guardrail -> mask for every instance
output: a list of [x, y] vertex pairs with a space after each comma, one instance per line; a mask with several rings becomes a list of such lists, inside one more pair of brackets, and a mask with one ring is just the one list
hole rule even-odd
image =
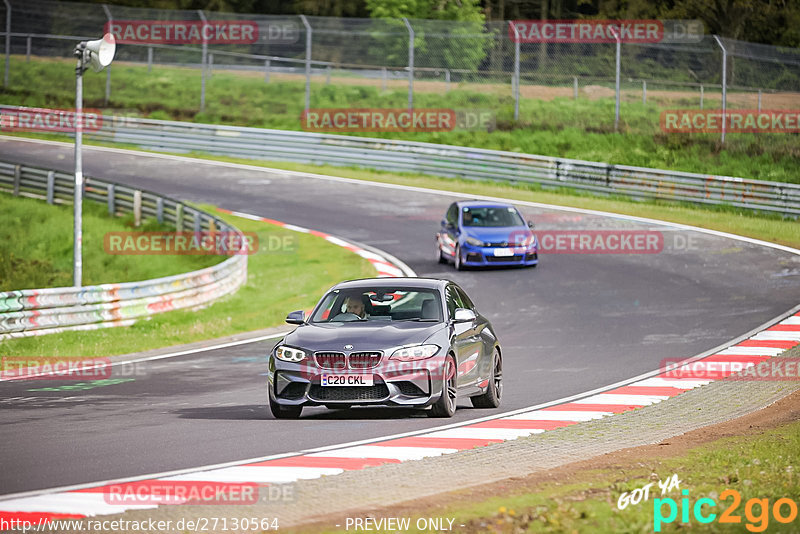
[[129, 144], [148, 149], [173, 152], [197, 152], [256, 159], [345, 166], [482, 180], [534, 183], [545, 187], [568, 188], [640, 199], [661, 199], [708, 205], [728, 205], [749, 210], [773, 212], [793, 217], [800, 215], [800, 185], [723, 176], [697, 174], [500, 151], [417, 142], [303, 132], [105, 116], [100, 130], [85, 135], [99, 141]]
[[[130, 325], [138, 318], [176, 309], [203, 306], [224, 295], [235, 292], [247, 279], [247, 255], [235, 255], [216, 265], [192, 272], [145, 281], [91, 286], [36, 289], [0, 292], [0, 339], [48, 334], [69, 330], [84, 330]], [[215, 216], [185, 205], [179, 201], [150, 192], [131, 188], [115, 183], [86, 177], [84, 198], [105, 203], [111, 216], [132, 212], [137, 225], [143, 216], [155, 217], [160, 222], [174, 225], [177, 231], [222, 231], [240, 233], [237, 229]], [[43, 199], [52, 204], [70, 202], [73, 196], [74, 176], [63, 172], [0, 161], [0, 190], [15, 195]]]

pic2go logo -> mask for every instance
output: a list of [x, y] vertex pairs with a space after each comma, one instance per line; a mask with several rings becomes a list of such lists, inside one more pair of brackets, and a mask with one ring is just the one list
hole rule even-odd
[[[655, 532], [661, 532], [663, 524], [670, 524], [676, 520], [680, 510], [681, 515], [681, 523], [690, 524], [690, 510], [696, 521], [705, 524], [714, 522], [718, 516], [710, 510], [717, 506], [717, 502], [710, 498], [700, 498], [691, 506], [688, 499], [689, 490], [684, 489], [682, 493], [684, 497], [680, 501], [680, 506], [673, 498], [657, 498], [653, 500], [654, 513], [653, 524]], [[751, 498], [745, 504], [746, 529], [751, 532], [763, 532], [768, 528], [770, 512], [776, 521], [783, 524], [791, 523], [797, 518], [798, 512], [797, 503], [791, 499], [783, 497], [776, 500], [770, 509], [770, 500], [766, 498]], [[719, 496], [721, 502], [732, 497], [732, 502], [719, 517], [718, 522], [722, 524], [742, 524], [742, 518], [735, 513], [741, 502], [741, 494], [736, 490], [726, 489]], [[668, 510], [668, 515], [664, 516], [665, 506]]]

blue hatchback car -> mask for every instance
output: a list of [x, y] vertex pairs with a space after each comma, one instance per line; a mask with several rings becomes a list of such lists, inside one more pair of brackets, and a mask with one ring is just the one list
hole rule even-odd
[[457, 271], [469, 266], [526, 266], [535, 267], [538, 263], [538, 240], [532, 231], [533, 223], [525, 221], [517, 208], [510, 204], [474, 200], [454, 202], [449, 207], [444, 218], [441, 222], [441, 228], [436, 235], [436, 257], [441, 264], [452, 261]]

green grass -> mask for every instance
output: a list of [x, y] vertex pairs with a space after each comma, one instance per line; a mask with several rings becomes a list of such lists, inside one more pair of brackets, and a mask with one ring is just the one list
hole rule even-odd
[[[770, 513], [777, 498], [787, 497], [797, 504], [800, 493], [800, 477], [797, 472], [800, 461], [800, 421], [753, 435], [721, 439], [693, 449], [686, 454], [663, 460], [647, 459], [617, 468], [579, 472], [567, 483], [542, 483], [533, 491], [513, 491], [480, 501], [467, 498], [457, 499], [458, 504], [435, 509], [428, 514], [413, 517], [410, 525], [414, 527], [417, 517], [434, 517], [455, 518], [454, 525], [466, 525], [455, 530], [470, 533], [495, 532], [499, 533], [550, 532], [645, 533], [654, 531], [654, 499], [662, 497], [656, 483], [650, 490], [649, 500], [619, 510], [616, 503], [623, 492], [630, 492], [653, 481], [651, 476], [664, 481], [676, 473], [680, 481], [680, 490], [689, 490], [688, 501], [691, 508], [699, 498], [710, 498], [719, 504], [711, 511], [717, 514], [717, 520], [704, 526], [690, 515], [690, 523], [680, 525], [680, 510], [675, 521], [662, 527], [662, 532], [748, 532], [747, 524], [756, 528], [767, 524], [767, 532], [797, 532], [798, 518], [790, 524], [779, 524], [772, 515], [763, 523], [757, 505], [751, 510], [755, 515], [751, 521], [745, 515], [746, 503], [751, 499], [769, 499]], [[732, 513], [741, 517], [740, 525], [725, 525], [718, 522], [720, 514], [732, 504], [732, 498], [723, 499], [719, 496], [727, 489], [736, 490], [741, 496], [741, 502]], [[681, 491], [674, 489], [662, 498], [673, 498], [680, 506]], [[789, 506], [783, 505], [783, 514], [788, 516]], [[421, 532], [412, 528], [407, 532]], [[664, 504], [664, 515], [669, 511]], [[702, 511], [708, 513], [707, 504]]]
[[[24, 289], [73, 286], [73, 211], [71, 205], [49, 205], [41, 200], [13, 196], [0, 192], [0, 211], [3, 215], [3, 223], [0, 227], [0, 291]], [[132, 215], [120, 218], [112, 218], [104, 205], [86, 201], [83, 212], [83, 284], [90, 285], [135, 281], [163, 277], [199, 269], [218, 263], [224, 259], [219, 256], [139, 256], [107, 254], [103, 247], [103, 235], [108, 232], [141, 231], [170, 231], [169, 227], [159, 224], [153, 219], [146, 220], [140, 228], [134, 228]]]
[[[108, 356], [198, 341], [280, 325], [288, 311], [311, 308], [324, 291], [341, 280], [375, 276], [375, 270], [365, 259], [315, 236], [294, 232], [272, 225], [219, 213], [218, 215], [243, 231], [257, 233], [260, 245], [258, 252], [249, 256], [247, 283], [235, 293], [227, 296], [200, 310], [178, 310], [152, 316], [129, 327], [80, 332], [68, 332], [37, 337], [0, 341], [0, 352], [5, 356], [63, 358]], [[287, 247], [269, 247], [270, 238], [274, 244], [279, 239], [286, 239]], [[150, 262], [153, 256], [138, 256], [143, 263]], [[201, 210], [212, 211], [214, 207], [200, 205]]]
[[[800, 145], [795, 134], [729, 134], [726, 146], [720, 145], [716, 134], [666, 134], [659, 130], [660, 110], [698, 107], [692, 97], [660, 101], [656, 95], [644, 106], [632, 91], [622, 102], [620, 132], [613, 133], [614, 99], [588, 100], [523, 98], [520, 104], [520, 121], [513, 121], [513, 100], [507, 86], [453, 85], [453, 90], [444, 95], [444, 85], [430, 88], [421, 83], [415, 95], [416, 108], [492, 109], [497, 113], [496, 132], [464, 131], [424, 133], [360, 133], [354, 134], [487, 148], [630, 165], [800, 183]], [[200, 70], [155, 66], [148, 75], [146, 67], [122, 63], [113, 66], [110, 108], [118, 113], [156, 118], [295, 130], [301, 129], [300, 116], [303, 109], [304, 83], [296, 77], [275, 75], [271, 84], [264, 83], [261, 74], [217, 70], [207, 84], [206, 111], [199, 113]], [[0, 90], [3, 103], [68, 109], [74, 106], [74, 80], [71, 60], [39, 59], [27, 63], [19, 57], [12, 57], [10, 87]], [[397, 83], [384, 92], [374, 82], [335, 76], [330, 87], [319, 81], [312, 83], [311, 106], [317, 108], [363, 107], [404, 108], [407, 104], [406, 86]], [[105, 75], [85, 75], [85, 107], [103, 108]], [[717, 106], [708, 97], [706, 107]]]

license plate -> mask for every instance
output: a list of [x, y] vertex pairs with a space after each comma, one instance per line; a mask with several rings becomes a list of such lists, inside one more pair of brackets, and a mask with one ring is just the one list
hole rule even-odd
[[323, 374], [321, 377], [321, 386], [373, 386], [373, 374], [363, 374], [359, 375], [351, 374]]
[[497, 257], [509, 257], [514, 255], [514, 253], [513, 249], [507, 248], [495, 248], [493, 254]]

